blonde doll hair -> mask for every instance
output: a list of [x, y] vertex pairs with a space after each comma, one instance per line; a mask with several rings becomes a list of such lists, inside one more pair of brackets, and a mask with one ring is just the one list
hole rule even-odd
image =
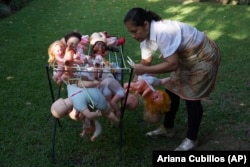
[[48, 49], [48, 55], [49, 57], [48, 62], [51, 67], [54, 67], [54, 65], [56, 61], [55, 55], [54, 53], [54, 49], [58, 44], [61, 48], [65, 49], [66, 47], [65, 43], [63, 41], [59, 40], [55, 41], [51, 44], [50, 45]]
[[162, 97], [162, 101], [152, 101], [150, 97], [150, 94], [152, 93], [148, 93], [144, 98], [144, 105], [145, 109], [146, 109], [152, 114], [160, 113], [162, 114], [169, 111], [170, 109], [171, 100], [169, 96], [165, 91], [161, 90], [156, 90], [159, 91], [159, 92]]

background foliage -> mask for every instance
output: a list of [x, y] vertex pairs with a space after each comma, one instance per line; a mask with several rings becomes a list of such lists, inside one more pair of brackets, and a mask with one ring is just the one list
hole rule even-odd
[[[29, 3], [15, 14], [0, 20], [0, 66], [1, 74], [0, 94], [1, 100], [0, 111], [0, 163], [1, 167], [10, 166], [118, 166], [151, 166], [152, 150], [173, 150], [181, 141], [185, 135], [186, 125], [186, 111], [183, 102], [177, 115], [176, 124], [177, 135], [173, 138], [147, 138], [143, 135], [148, 131], [154, 129], [158, 125], [150, 125], [145, 123], [142, 118], [142, 102], [136, 111], [132, 112], [126, 111], [123, 122], [123, 136], [122, 159], [119, 153], [119, 143], [120, 131], [118, 127], [110, 127], [106, 119], [101, 119], [104, 129], [102, 134], [94, 143], [90, 142], [88, 137], [81, 139], [79, 135], [81, 128], [81, 122], [75, 122], [66, 118], [60, 119], [62, 127], [57, 129], [56, 140], [56, 165], [51, 163], [51, 143], [53, 128], [53, 120], [50, 113], [51, 98], [49, 90], [45, 67], [48, 59], [47, 50], [50, 43], [60, 38], [66, 33], [73, 30], [78, 30], [84, 34], [90, 34], [97, 31], [107, 31], [114, 36], [125, 36], [126, 40], [124, 51], [125, 56], [133, 57], [138, 62], [140, 58], [139, 44], [133, 40], [123, 25], [123, 18], [128, 9], [137, 6], [143, 7], [157, 12], [164, 18], [180, 20], [188, 23], [207, 33], [220, 47], [222, 56], [220, 70], [216, 87], [210, 98], [203, 102], [205, 112], [199, 138], [201, 144], [198, 150], [250, 150], [250, 125], [249, 102], [250, 90], [249, 67], [250, 57], [249, 52], [250, 34], [249, 30], [250, 24], [249, 6], [243, 5], [234, 6], [205, 3], [192, 3], [172, 1], [140, 0], [136, 1], [130, 0], [83, 0], [68, 1], [64, 0], [56, 0], [50, 1], [36, 0]], [[66, 93], [64, 88], [61, 93]]]

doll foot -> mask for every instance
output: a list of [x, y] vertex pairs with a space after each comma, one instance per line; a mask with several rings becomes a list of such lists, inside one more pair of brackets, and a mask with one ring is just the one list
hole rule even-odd
[[96, 110], [97, 116], [102, 116], [102, 112], [100, 110]]
[[93, 143], [96, 138], [96, 136], [92, 136], [90, 139]]
[[174, 151], [188, 151], [195, 150], [197, 148], [198, 144], [199, 143], [195, 140], [191, 140], [187, 138], [185, 138], [182, 142]]
[[119, 120], [121, 116], [121, 111], [117, 111], [119, 112], [114, 112], [115, 115]]
[[80, 133], [80, 137], [84, 138], [85, 134], [85, 132], [81, 132], [83, 133]]
[[174, 135], [175, 134], [173, 129], [169, 129], [165, 128], [163, 125], [161, 126], [157, 129], [146, 133], [145, 135], [148, 136], [153, 137], [160, 136], [173, 137]]

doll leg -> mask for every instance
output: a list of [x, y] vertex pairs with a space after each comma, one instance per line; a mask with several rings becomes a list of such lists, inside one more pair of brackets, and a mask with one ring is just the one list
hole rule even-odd
[[108, 105], [108, 109], [106, 111], [102, 112], [103, 116], [104, 116], [111, 120], [113, 124], [114, 123], [118, 123], [119, 121], [119, 119], [117, 117], [112, 111], [111, 107]]
[[91, 137], [91, 141], [93, 142], [101, 133], [102, 131], [102, 127], [98, 120], [92, 120], [94, 121], [95, 129], [94, 133]]
[[114, 109], [115, 116], [116, 115], [119, 119], [121, 115], [121, 111], [117, 103], [119, 103], [117, 102], [121, 99], [119, 95], [114, 95], [110, 102], [110, 106]]

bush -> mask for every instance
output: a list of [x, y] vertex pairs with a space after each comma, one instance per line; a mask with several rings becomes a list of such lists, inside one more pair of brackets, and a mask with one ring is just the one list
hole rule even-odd
[[27, 3], [31, 1], [32, 0], [1, 0], [0, 3], [0, 18], [9, 16], [9, 15], [15, 11], [19, 10], [27, 4]]
[[6, 17], [10, 15], [11, 14], [11, 10], [9, 6], [3, 3], [0, 3], [0, 19], [2, 17]]

